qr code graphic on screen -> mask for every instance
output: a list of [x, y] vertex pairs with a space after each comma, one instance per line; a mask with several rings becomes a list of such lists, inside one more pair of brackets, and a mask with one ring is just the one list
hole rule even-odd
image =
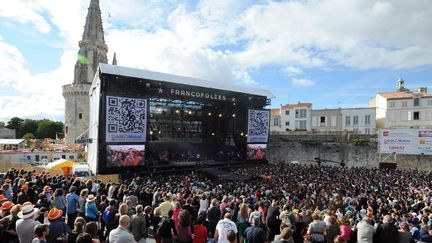
[[248, 123], [248, 136], [263, 136], [267, 137], [268, 135], [269, 123], [269, 111], [265, 110], [249, 110]]
[[138, 99], [118, 97], [108, 97], [107, 108], [106, 120], [107, 124], [107, 132], [110, 133], [132, 134], [137, 133], [146, 133], [146, 117], [147, 107], [145, 99]]

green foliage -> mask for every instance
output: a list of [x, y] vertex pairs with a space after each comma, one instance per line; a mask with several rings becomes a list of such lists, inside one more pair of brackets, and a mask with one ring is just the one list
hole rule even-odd
[[24, 121], [23, 119], [16, 117], [11, 118], [7, 123], [7, 126], [6, 127], [10, 129], [18, 129], [16, 130], [20, 129]]
[[5, 122], [0, 121], [0, 128], [5, 128], [6, 126]]
[[56, 137], [56, 133], [62, 133], [63, 129], [63, 123], [61, 122], [57, 122], [46, 119], [44, 119], [38, 121], [38, 127], [36, 131], [36, 137], [41, 139], [46, 138], [50, 138], [55, 139]]
[[304, 140], [300, 141], [300, 144], [310, 146], [316, 146], [322, 144], [318, 141], [314, 140]]
[[17, 138], [25, 138], [30, 139], [35, 138], [39, 139], [50, 138], [56, 138], [56, 134], [63, 134], [63, 130], [64, 124], [61, 122], [56, 121], [52, 121], [48, 119], [37, 120], [29, 119], [23, 119], [15, 117], [8, 121], [6, 127], [11, 129], [15, 129]]
[[35, 139], [36, 138], [33, 133], [28, 133], [24, 134], [25, 135], [21, 138], [28, 140], [29, 139]]
[[352, 144], [356, 145], [354, 146], [359, 146], [368, 145], [369, 143], [369, 141], [364, 139], [353, 139], [352, 142]]

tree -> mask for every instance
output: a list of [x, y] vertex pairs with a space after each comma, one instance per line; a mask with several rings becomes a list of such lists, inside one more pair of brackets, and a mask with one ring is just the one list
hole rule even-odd
[[16, 129], [18, 131], [21, 127], [23, 123], [24, 120], [20, 118], [16, 117], [11, 118], [7, 123], [7, 126], [6, 127], [10, 129]]
[[36, 138], [33, 133], [26, 133], [22, 138], [27, 140], [30, 139], [35, 139]]
[[64, 126], [62, 122], [57, 122], [46, 119], [44, 119], [38, 121], [38, 127], [36, 131], [36, 138], [40, 139], [49, 138], [55, 139], [57, 133], [61, 133], [63, 132], [63, 128]]
[[24, 135], [30, 133], [34, 135], [36, 132], [38, 128], [38, 122], [37, 120], [29, 119], [25, 119], [23, 122], [23, 123], [20, 130], [19, 131], [20, 135], [21, 133], [24, 137]]
[[1, 121], [0, 122], [0, 128], [4, 128], [6, 126], [5, 122]]

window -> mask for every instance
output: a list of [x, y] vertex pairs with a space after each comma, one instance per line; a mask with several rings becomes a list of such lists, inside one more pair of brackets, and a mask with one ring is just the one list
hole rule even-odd
[[62, 155], [62, 157], [61, 155], [62, 159], [66, 159], [66, 155]]
[[290, 122], [286, 121], [288, 122], [285, 122], [285, 125], [288, 126], [290, 125]]
[[420, 112], [414, 112], [413, 115], [413, 120], [420, 120]]
[[359, 121], [358, 120], [358, 116], [353, 116], [353, 125], [358, 125]]
[[407, 107], [407, 103], [409, 102], [405, 101], [402, 101], [402, 107]]
[[274, 118], [274, 125], [277, 126], [279, 125], [279, 119], [278, 118]]
[[321, 124], [325, 124], [326, 122], [326, 117], [325, 116], [321, 116], [320, 118], [320, 122]]
[[77, 118], [82, 119], [82, 113], [77, 114], [80, 116]]
[[68, 131], [68, 126], [65, 126], [65, 132], [67, 135]]
[[396, 115], [394, 111], [390, 111], [389, 114], [389, 120], [393, 122], [396, 121]]
[[366, 128], [365, 130], [365, 134], [370, 134], [370, 128]]
[[401, 111], [400, 115], [401, 121], [408, 121], [409, 117], [408, 111]]
[[73, 155], [69, 155], [69, 159], [73, 160], [74, 158], [74, 156]]
[[285, 115], [289, 115], [290, 113], [289, 109], [288, 111], [287, 109], [285, 112]]
[[365, 118], [365, 125], [370, 125], [371, 123], [371, 116], [370, 115], [366, 115]]
[[305, 120], [301, 120], [299, 124], [299, 126], [300, 124], [299, 129], [306, 130], [306, 121]]
[[295, 111], [296, 115], [295, 118], [306, 118], [306, 109], [296, 109]]
[[337, 119], [337, 117], [335, 116], [331, 116], [331, 127], [336, 127]]
[[35, 161], [38, 162], [40, 161], [40, 155], [35, 155]]
[[389, 104], [390, 109], [391, 108], [394, 108], [395, 106], [395, 102], [393, 101], [392, 100]]
[[414, 98], [413, 101], [413, 106], [415, 106], [415, 107], [420, 105], [420, 98]]
[[346, 116], [345, 119], [345, 124], [346, 126], [350, 126], [351, 122], [351, 117], [350, 116]]

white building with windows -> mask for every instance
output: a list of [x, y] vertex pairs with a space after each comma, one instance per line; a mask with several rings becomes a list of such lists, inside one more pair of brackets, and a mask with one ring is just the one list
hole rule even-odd
[[376, 111], [374, 107], [370, 108], [344, 108], [340, 110], [341, 116], [342, 131], [349, 131], [361, 134], [374, 134], [376, 126]]
[[404, 87], [404, 80], [400, 79], [399, 78], [397, 90], [393, 92], [379, 92], [369, 103], [370, 107], [375, 106], [376, 110], [377, 128], [407, 128], [428, 129], [432, 128], [432, 94], [427, 93], [427, 87], [422, 87], [415, 91], [411, 91]]
[[289, 104], [281, 106], [280, 111], [280, 127], [281, 131], [311, 131], [311, 126], [310, 122], [312, 106], [312, 103], [300, 103], [295, 104]]
[[312, 110], [311, 113], [311, 127], [312, 131], [324, 132], [328, 132], [341, 131], [342, 129], [341, 111], [340, 107], [335, 109], [324, 109]]
[[281, 116], [280, 114], [281, 110], [279, 109], [271, 109], [270, 129], [271, 132], [275, 131], [276, 132], [278, 132], [283, 131], [281, 125]]

